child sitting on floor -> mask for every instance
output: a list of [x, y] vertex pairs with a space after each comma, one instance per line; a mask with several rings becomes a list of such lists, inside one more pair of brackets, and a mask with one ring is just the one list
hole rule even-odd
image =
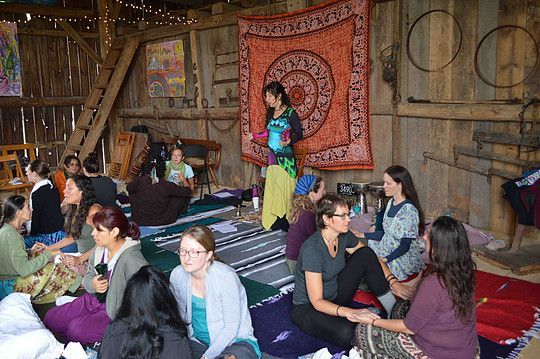
[[175, 145], [171, 152], [171, 160], [166, 162], [166, 168], [165, 179], [170, 182], [172, 182], [180, 186], [184, 186], [190, 188], [193, 193], [194, 189], [194, 173], [192, 167], [184, 162], [185, 157], [181, 147]]

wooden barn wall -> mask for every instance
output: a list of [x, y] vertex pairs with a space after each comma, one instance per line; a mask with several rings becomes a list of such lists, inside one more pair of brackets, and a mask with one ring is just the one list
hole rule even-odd
[[[336, 183], [346, 181], [365, 182], [380, 181], [385, 168], [392, 164], [401, 164], [410, 170], [426, 215], [431, 218], [444, 214], [449, 214], [478, 227], [505, 233], [513, 233], [514, 215], [509, 205], [503, 200], [500, 186], [504, 180], [494, 175], [490, 184], [485, 176], [468, 172], [431, 160], [425, 161], [423, 154], [429, 152], [453, 159], [453, 145], [473, 147], [472, 134], [476, 130], [518, 133], [519, 122], [471, 121], [413, 117], [397, 117], [392, 102], [392, 87], [381, 78], [383, 66], [379, 53], [393, 43], [400, 43], [400, 66], [399, 70], [400, 104], [406, 104], [409, 97], [427, 100], [469, 101], [519, 99], [538, 96], [540, 70], [526, 82], [508, 89], [496, 89], [480, 80], [474, 70], [474, 57], [476, 46], [485, 33], [500, 25], [513, 24], [522, 26], [532, 33], [536, 41], [540, 41], [539, 0], [405, 0], [374, 2], [371, 21], [370, 56], [373, 64], [370, 81], [371, 138], [375, 163], [375, 170], [326, 171], [306, 170], [324, 176], [330, 190], [335, 190]], [[209, 106], [236, 106], [238, 69], [237, 64], [237, 29], [235, 25], [196, 32], [193, 38], [198, 39], [200, 76], [203, 97], [208, 100]], [[435, 72], [419, 71], [408, 59], [406, 52], [407, 33], [414, 20], [425, 12], [435, 9], [447, 10], [458, 19], [463, 35], [461, 48], [455, 60], [443, 70]], [[488, 40], [479, 58], [485, 76], [501, 83], [514, 82], [530, 71], [535, 59], [522, 34], [502, 32]], [[458, 30], [453, 20], [439, 12], [426, 17], [416, 25], [415, 36], [411, 38], [411, 52], [418, 62], [428, 67], [440, 66], [451, 57], [457, 46]], [[241, 160], [238, 123], [234, 121], [216, 121], [208, 124], [208, 138], [223, 144], [222, 162], [217, 174], [224, 185], [245, 187], [256, 180], [259, 169]], [[144, 71], [145, 53], [142, 46], [117, 107], [169, 106], [168, 99], [150, 99], [144, 88], [145, 76]], [[172, 132], [187, 137], [204, 137], [195, 121], [167, 121], [156, 119], [152, 122], [160, 124]], [[496, 161], [482, 160], [460, 156], [460, 161], [482, 168], [501, 168], [518, 173], [519, 169]], [[190, 35], [178, 36], [184, 41], [187, 81], [187, 98], [193, 98], [194, 90], [190, 64]], [[484, 145], [483, 149], [513, 156], [517, 155], [517, 147], [505, 145]], [[125, 119], [122, 124], [125, 129], [144, 121]], [[523, 159], [540, 160], [537, 152], [520, 155]], [[154, 137], [161, 137], [158, 132], [152, 131]]]
[[[70, 97], [87, 96], [98, 73], [98, 68], [95, 63], [79, 46], [74, 40], [68, 37], [30, 35], [21, 31], [18, 35], [21, 60], [22, 96], [38, 98], [47, 97]], [[83, 105], [73, 106], [27, 107], [11, 108], [0, 108], [0, 144], [38, 143], [43, 144], [66, 142], [73, 131], [73, 126], [82, 110]], [[39, 157], [53, 167], [57, 166], [66, 144], [61, 144], [47, 148], [41, 148], [38, 153]], [[54, 22], [35, 18], [27, 25], [18, 24], [18, 29], [55, 30], [62, 30]], [[69, 1], [69, 7], [91, 9], [93, 4], [91, 0]], [[99, 54], [99, 38], [85, 38], [86, 42]], [[95, 28], [87, 28], [76, 23], [71, 23], [75, 29], [88, 32], [98, 32]], [[103, 150], [100, 142], [95, 152], [109, 154], [108, 143]], [[10, 21], [13, 14], [0, 14], [1, 18]]]
[[[500, 25], [519, 25], [531, 32], [536, 40], [540, 40], [538, 9], [540, 1], [512, 1], [502, 0], [454, 1], [422, 0], [405, 2], [403, 7], [402, 68], [402, 102], [413, 95], [416, 99], [466, 101], [525, 99], [538, 94], [540, 71], [522, 84], [506, 89], [498, 89], [483, 82], [476, 74], [474, 68], [474, 57], [477, 44], [488, 31]], [[471, 136], [475, 130], [502, 132], [519, 134], [519, 122], [473, 121], [402, 117], [400, 121], [401, 136], [400, 143], [400, 162], [411, 170], [427, 216], [434, 217], [443, 214], [449, 214], [480, 228], [485, 228], [502, 233], [514, 233], [514, 212], [502, 196], [501, 184], [507, 180], [493, 175], [490, 183], [486, 177], [430, 160], [424, 163], [423, 152], [429, 152], [453, 159], [453, 145], [477, 147]], [[446, 10], [458, 19], [463, 35], [461, 47], [457, 57], [448, 67], [436, 72], [425, 72], [418, 69], [408, 60], [405, 50], [407, 32], [411, 23], [423, 13], [437, 9]], [[479, 57], [482, 71], [487, 78], [500, 84], [514, 83], [530, 72], [535, 56], [534, 49], [525, 47], [532, 44], [521, 31], [500, 31], [483, 45]], [[434, 13], [417, 24], [419, 30], [411, 40], [411, 51], [417, 62], [427, 67], [434, 68], [448, 61], [457, 48], [458, 30], [454, 21], [443, 13]], [[460, 156], [460, 162], [471, 164], [484, 169], [497, 168], [520, 173], [520, 168], [495, 161], [481, 160]], [[518, 146], [484, 144], [483, 149], [513, 157], [518, 157]], [[522, 153], [520, 158], [532, 161], [539, 160], [539, 150], [531, 153]]]

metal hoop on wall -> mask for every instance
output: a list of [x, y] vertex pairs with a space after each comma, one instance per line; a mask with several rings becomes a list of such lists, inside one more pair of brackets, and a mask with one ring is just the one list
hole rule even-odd
[[[436, 9], [425, 12], [421, 15], [412, 23], [411, 27], [408, 32], [407, 39], [406, 49], [409, 60], [414, 66], [420, 70], [427, 72], [435, 72], [440, 70], [448, 66], [454, 61], [458, 54], [460, 50], [462, 43], [463, 38], [462, 31], [461, 27], [458, 21], [452, 14], [445, 10], [440, 9]], [[456, 24], [459, 31], [459, 43], [457, 49], [455, 53], [449, 62], [440, 67], [433, 69], [425, 68], [419, 65], [414, 59], [411, 53], [410, 46], [410, 41], [412, 32], [414, 28], [421, 19], [429, 14], [439, 12], [446, 14], [451, 17]]]
[[[539, 51], [538, 44], [531, 33], [526, 29], [521, 26], [517, 25], [503, 25], [494, 28], [484, 35], [478, 44], [476, 48], [474, 61], [475, 65], [475, 70], [480, 79], [487, 84], [492, 86], [496, 88], [508, 88], [513, 87], [522, 83], [530, 77], [535, 71], [538, 64], [539, 57], [538, 52]], [[509, 85], [499, 85], [487, 79], [481, 71], [478, 61], [479, 50], [486, 39], [493, 33], [504, 28], [511, 28], [523, 30], [532, 40], [534, 44], [535, 52], [536, 57], [534, 65], [531, 70], [524, 78], [517, 82]]]

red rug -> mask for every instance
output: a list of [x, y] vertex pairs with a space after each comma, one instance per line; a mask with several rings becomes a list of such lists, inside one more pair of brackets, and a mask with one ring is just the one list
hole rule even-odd
[[290, 96], [292, 105], [299, 114], [304, 132], [304, 139], [296, 146], [309, 149], [304, 165], [328, 170], [349, 169], [368, 169], [373, 168], [369, 129], [369, 26], [370, 0], [335, 0], [297, 12], [267, 17], [239, 17], [239, 106], [241, 125], [242, 159], [261, 165], [265, 164], [267, 156], [266, 143], [262, 140], [249, 140], [248, 133], [263, 131], [265, 124], [266, 110], [262, 90], [265, 85], [276, 80], [282, 83]]
[[[532, 328], [538, 315], [537, 310], [540, 305], [540, 284], [533, 283], [521, 280], [493, 274], [481, 271], [476, 271], [477, 330], [480, 335], [498, 343], [510, 343]], [[358, 302], [382, 308], [376, 297], [371, 293], [358, 291], [353, 299]]]

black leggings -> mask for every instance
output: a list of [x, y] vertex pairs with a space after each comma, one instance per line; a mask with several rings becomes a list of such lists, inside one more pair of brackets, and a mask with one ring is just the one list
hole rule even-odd
[[[339, 305], [346, 306], [350, 305], [360, 283], [364, 278], [371, 291], [378, 297], [383, 295], [391, 291], [389, 285], [385, 278], [376, 255], [373, 250], [367, 247], [362, 247], [354, 252], [346, 261], [345, 267], [338, 275], [338, 281], [337, 298], [331, 302]], [[310, 335], [315, 336], [336, 345], [343, 347], [349, 346], [354, 334], [357, 323], [352, 322], [345, 318], [329, 315], [316, 310], [310, 303], [299, 305], [293, 305], [291, 316], [293, 323], [297, 325], [300, 329]]]

